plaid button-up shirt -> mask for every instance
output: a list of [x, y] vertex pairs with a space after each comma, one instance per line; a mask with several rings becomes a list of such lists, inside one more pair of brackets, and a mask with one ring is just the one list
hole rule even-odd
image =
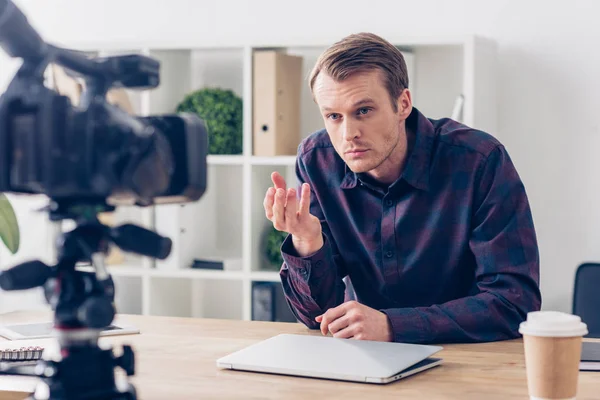
[[299, 258], [288, 235], [281, 248], [284, 261], [280, 274], [286, 299], [296, 317], [310, 328], [318, 328], [315, 317], [347, 300], [348, 296], [343, 278], [350, 279], [358, 302], [387, 314], [391, 323], [394, 341], [426, 343], [493, 341], [518, 337], [518, 326], [526, 317], [527, 312], [541, 309], [541, 297], [539, 287], [539, 256], [534, 226], [525, 188], [504, 146], [491, 135], [447, 119], [434, 120], [426, 118], [415, 108], [405, 123], [415, 138], [409, 149], [408, 159], [399, 179], [392, 184], [384, 187], [350, 170], [336, 152], [325, 130], [317, 132], [303, 141], [298, 150], [296, 172], [300, 185], [306, 181], [311, 187], [310, 212], [321, 220], [325, 245], [315, 254]]

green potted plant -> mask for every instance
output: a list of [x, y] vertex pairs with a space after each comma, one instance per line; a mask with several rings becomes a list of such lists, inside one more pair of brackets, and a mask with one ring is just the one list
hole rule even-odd
[[0, 193], [0, 238], [9, 251], [14, 254], [18, 251], [20, 243], [20, 234], [18, 222], [13, 208], [8, 198], [4, 194]]
[[269, 270], [279, 270], [283, 262], [280, 249], [283, 242], [288, 234], [287, 232], [279, 231], [272, 226], [270, 226], [264, 236], [263, 244], [265, 263], [264, 269]]
[[208, 130], [209, 146], [209, 154], [241, 154], [243, 142], [243, 110], [242, 99], [230, 90], [218, 88], [204, 88], [186, 95], [183, 100], [177, 107], [176, 112], [190, 112], [196, 114], [205, 121]]

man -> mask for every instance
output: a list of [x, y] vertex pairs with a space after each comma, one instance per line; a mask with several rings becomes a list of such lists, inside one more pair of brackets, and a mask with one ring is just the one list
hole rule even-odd
[[[284, 179], [277, 173], [271, 174], [274, 186], [268, 189], [264, 201], [265, 213], [276, 229], [289, 233], [281, 248], [284, 261], [280, 274], [286, 299], [297, 318], [309, 327], [338, 338], [423, 343], [494, 341], [517, 337], [519, 324], [529, 311], [540, 310], [539, 259], [536, 235], [525, 189], [505, 148], [492, 136], [448, 119], [432, 120], [425, 117], [412, 104], [405, 62], [401, 53], [392, 45], [376, 35], [363, 33], [348, 36], [325, 51], [316, 63], [310, 78], [311, 91], [324, 119], [325, 129], [309, 136], [299, 145], [296, 166], [300, 194], [293, 188], [287, 189]], [[345, 277], [350, 278], [358, 301], [345, 301]]]

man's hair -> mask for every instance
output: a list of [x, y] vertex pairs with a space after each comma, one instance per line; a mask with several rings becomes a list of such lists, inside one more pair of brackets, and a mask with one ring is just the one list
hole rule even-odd
[[325, 72], [336, 81], [342, 81], [356, 73], [372, 70], [380, 70], [383, 74], [384, 82], [392, 103], [393, 109], [397, 112], [397, 100], [404, 89], [408, 88], [409, 81], [406, 64], [403, 56], [399, 49], [384, 39], [372, 33], [362, 33], [352, 34], [335, 43], [323, 52], [318, 59], [310, 74], [309, 85], [312, 93], [316, 79], [321, 72]]

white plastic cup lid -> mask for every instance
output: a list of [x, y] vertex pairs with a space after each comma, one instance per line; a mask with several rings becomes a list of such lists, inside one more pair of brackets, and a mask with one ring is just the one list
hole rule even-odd
[[537, 311], [528, 313], [527, 320], [520, 324], [519, 331], [522, 335], [549, 337], [566, 337], [585, 336], [588, 332], [586, 324], [582, 322], [580, 317], [576, 315], [554, 311]]

